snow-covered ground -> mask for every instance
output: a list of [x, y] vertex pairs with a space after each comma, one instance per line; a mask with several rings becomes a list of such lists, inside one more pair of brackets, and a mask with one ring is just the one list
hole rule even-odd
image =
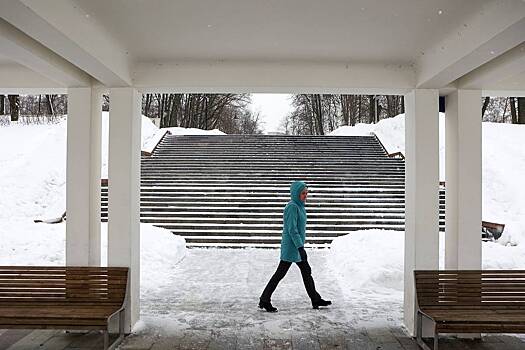
[[[63, 265], [65, 261], [65, 223], [51, 225], [32, 222], [37, 218], [52, 218], [61, 216], [65, 210], [67, 119], [62, 117], [57, 123], [47, 124], [24, 125], [15, 123], [0, 126], [0, 265]], [[161, 286], [172, 269], [186, 254], [185, 242], [182, 237], [174, 235], [169, 231], [146, 224], [141, 224], [141, 265], [142, 293], [150, 293]], [[157, 128], [148, 118], [142, 116], [142, 150], [150, 152], [167, 130]], [[102, 177], [107, 176], [109, 114], [105, 111], [102, 115]], [[185, 131], [181, 128], [168, 128], [178, 134], [219, 134], [219, 130], [189, 130]], [[107, 261], [107, 225], [102, 223], [102, 262], [104, 266]]]
[[[483, 178], [482, 182], [483, 208], [483, 220], [506, 223], [504, 234], [497, 243], [482, 242], [482, 264], [484, 269], [525, 269], [525, 190], [521, 184], [525, 169], [525, 148], [522, 141], [525, 137], [525, 126], [494, 123], [483, 123]], [[327, 261], [332, 273], [336, 275], [342, 290], [350, 294], [385, 296], [384, 302], [402, 299], [403, 285], [404, 232], [383, 230], [365, 230], [355, 232], [335, 239], [331, 246], [330, 256]], [[369, 135], [373, 132], [377, 135], [389, 153], [405, 152], [404, 131], [405, 118], [403, 114], [383, 120], [376, 124], [359, 124], [354, 127], [344, 126], [331, 133], [335, 136], [356, 135]], [[440, 113], [440, 180], [445, 181], [445, 115]], [[444, 233], [440, 233], [440, 267], [444, 268]]]
[[[517, 244], [525, 241], [525, 188], [522, 184], [523, 174], [525, 174], [525, 148], [522, 143], [525, 138], [525, 125], [516, 125], [484, 122], [482, 129], [483, 136], [482, 157], [483, 161], [482, 170], [482, 176], [483, 220], [506, 224], [503, 237], [499, 240], [500, 244]], [[330, 134], [335, 136], [354, 135], [369, 135], [373, 132], [377, 135], [389, 153], [400, 152], [405, 153], [404, 127], [405, 123], [405, 117], [403, 113], [395, 117], [382, 120], [376, 124], [358, 124], [354, 127], [344, 126], [335, 130]], [[445, 115], [440, 112], [440, 181], [445, 181]]]
[[[22, 126], [16, 125], [0, 126], [0, 265], [62, 265], [65, 260], [65, 224], [50, 225], [33, 223], [34, 218], [61, 216], [65, 205], [66, 119], [56, 124]], [[340, 286], [330, 291], [344, 295], [329, 295], [335, 299], [341, 297], [358, 307], [354, 313], [344, 316], [356, 322], [372, 322], [362, 315], [371, 310], [389, 310], [386, 317], [396, 323], [401, 319], [403, 278], [403, 232], [375, 230], [357, 232], [335, 239], [330, 250], [312, 252], [315, 264], [314, 273], [335, 276]], [[483, 243], [483, 267], [511, 269], [525, 267], [525, 256], [523, 249], [525, 242], [525, 193], [519, 182], [525, 171], [525, 149], [520, 145], [525, 137], [525, 128], [521, 126], [483, 123], [483, 202], [484, 218], [507, 224], [501, 243]], [[142, 223], [141, 230], [142, 293], [145, 305], [160, 305], [171, 297], [172, 290], [168, 286], [190, 277], [196, 270], [179, 268], [189, 253], [198, 262], [199, 249], [192, 253], [186, 251], [183, 239], [164, 230]], [[389, 152], [404, 151], [404, 116], [399, 116], [373, 125], [360, 125], [336, 130], [334, 134], [367, 134], [375, 131]], [[279, 258], [277, 251], [251, 249], [234, 254], [227, 250], [214, 250], [213, 257], [205, 261], [215, 264], [220, 262], [236, 268], [235, 276], [251, 276], [249, 272], [264, 261], [269, 262]], [[164, 132], [145, 119], [142, 125], [142, 147], [147, 151]], [[187, 286], [188, 290], [198, 294], [201, 302], [213, 300], [216, 289], [221, 287], [221, 282], [214, 279], [214, 285], [207, 289], [198, 288], [197, 284]], [[251, 291], [255, 300], [273, 267], [264, 267], [265, 278], [247, 282], [258, 285]], [[107, 169], [107, 114], [104, 114], [103, 164]], [[103, 260], [106, 260], [107, 228], [103, 224]], [[299, 273], [288, 276], [298, 283]], [[188, 134], [211, 132], [188, 130]], [[184, 130], [172, 130], [175, 134], [185, 134]], [[230, 283], [231, 296], [236, 292]], [[195, 266], [203, 270], [207, 266]], [[325, 283], [330, 282], [323, 276]]]
[[[34, 224], [30, 218], [18, 217], [0, 220], [0, 265], [55, 265], [60, 266], [65, 264], [65, 223], [55, 224]], [[185, 241], [182, 237], [174, 235], [169, 231], [142, 222], [141, 227], [141, 293], [149, 294], [162, 288], [175, 265], [185, 257], [186, 253]], [[102, 266], [107, 266], [107, 224], [102, 224], [102, 241], [101, 248]]]

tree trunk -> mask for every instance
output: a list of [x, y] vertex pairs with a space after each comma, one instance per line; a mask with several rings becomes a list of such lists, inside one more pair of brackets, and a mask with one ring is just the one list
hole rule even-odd
[[41, 95], [39, 95], [38, 98], [38, 109], [37, 114], [39, 118], [41, 115]]
[[4, 95], [0, 95], [0, 115], [4, 115], [5, 113], [5, 102]]
[[375, 102], [374, 95], [368, 95], [369, 103], [368, 118], [368, 122], [369, 124], [373, 124], [375, 120], [375, 113], [376, 111], [375, 106]]
[[8, 95], [9, 103], [10, 103], [10, 107], [11, 121], [18, 121], [19, 117], [19, 110], [20, 104], [19, 99], [19, 95]]
[[55, 116], [55, 109], [53, 104], [54, 96], [50, 95], [46, 95], [47, 105], [47, 109], [48, 115], [53, 116]]
[[517, 116], [516, 109], [515, 98], [514, 97], [510, 97], [509, 99], [511, 114], [511, 118], [512, 124], [517, 124]]
[[490, 101], [490, 97], [488, 96], [486, 97], [485, 97], [482, 108], [482, 118], [483, 118], [487, 108]]
[[520, 124], [525, 124], [525, 97], [518, 97], [518, 114], [517, 123]]

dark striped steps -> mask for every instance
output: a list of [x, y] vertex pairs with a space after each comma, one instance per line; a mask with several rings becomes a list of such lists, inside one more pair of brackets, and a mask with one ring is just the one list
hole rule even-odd
[[[336, 237], [359, 229], [377, 229], [404, 230], [404, 160], [388, 157], [378, 140], [372, 136], [350, 136], [346, 137], [316, 136], [240, 135], [202, 135], [178, 136], [166, 135], [150, 157], [143, 156], [141, 164], [141, 221], [165, 228], [185, 237], [188, 246], [259, 247], [279, 247], [282, 227], [282, 211], [289, 198], [289, 184], [297, 178], [309, 183], [307, 246], [325, 247]], [[102, 188], [102, 220], [107, 220], [107, 188]], [[444, 227], [444, 191], [440, 200], [440, 221]]]

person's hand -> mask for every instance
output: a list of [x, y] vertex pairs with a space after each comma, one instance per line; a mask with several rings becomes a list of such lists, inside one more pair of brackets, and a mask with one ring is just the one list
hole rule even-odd
[[301, 261], [307, 261], [307, 255], [305, 250], [304, 247], [299, 247], [298, 249], [301, 259]]

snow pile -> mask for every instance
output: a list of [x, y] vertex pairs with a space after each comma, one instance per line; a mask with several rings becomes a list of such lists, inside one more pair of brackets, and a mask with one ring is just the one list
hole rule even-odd
[[56, 124], [24, 125], [15, 123], [0, 127], [0, 191], [1, 195], [0, 206], [0, 221], [15, 216], [31, 217], [41, 216], [50, 211], [59, 216], [65, 211], [66, 150], [66, 134], [67, 126], [65, 118]]
[[[376, 124], [364, 124], [360, 123], [353, 126], [343, 126], [335, 130], [327, 135], [334, 136], [369, 136], [375, 133], [389, 154], [400, 152], [405, 154], [405, 114], [400, 114], [395, 117], [381, 120]], [[445, 118], [445, 113], [439, 113], [439, 121], [440, 159], [440, 181], [444, 181], [445, 177]]]
[[170, 127], [168, 128], [163, 128], [160, 130], [168, 130], [171, 134], [176, 135], [226, 135], [225, 133], [217, 129], [210, 130], [206, 130], [194, 128], [171, 127]]
[[339, 282], [342, 290], [348, 290], [350, 294], [359, 291], [372, 291], [378, 295], [390, 295], [394, 293], [403, 291], [403, 271], [404, 231], [378, 230], [364, 230], [353, 232], [347, 235], [338, 237], [332, 242], [327, 264]]
[[[525, 148], [522, 143], [525, 138], [525, 125], [516, 125], [484, 122], [482, 128], [483, 138], [482, 155], [483, 159], [482, 178], [482, 196], [483, 220], [506, 224], [503, 236], [498, 240], [502, 244], [517, 244], [525, 241], [525, 188], [521, 185], [522, 178], [525, 173]], [[404, 132], [405, 114], [401, 114], [396, 117], [382, 120], [376, 124], [359, 124], [354, 127], [346, 126], [340, 128], [329, 134], [338, 136], [353, 135], [369, 135], [374, 131], [389, 153], [400, 152], [405, 153], [405, 136]], [[440, 141], [440, 181], [445, 181], [445, 114], [440, 113], [439, 137]]]
[[[151, 119], [143, 115], [142, 114], [141, 129], [141, 149], [143, 152], [152, 153], [155, 147], [165, 134], [167, 131], [174, 135], [223, 135], [226, 134], [217, 129], [209, 130], [205, 130], [193, 128], [172, 127], [166, 128], [158, 128]], [[108, 156], [109, 134], [109, 112], [102, 112], [102, 162], [101, 179], [108, 179]]]
[[[152, 152], [153, 149], [160, 140], [166, 131], [161, 130], [146, 116], [142, 115], [141, 124], [141, 150], [147, 152]], [[102, 112], [102, 156], [101, 161], [102, 165], [101, 172], [101, 179], [108, 179], [108, 169], [109, 147], [109, 112]]]
[[[0, 126], [0, 189], [1, 196], [0, 207], [0, 219], [9, 218], [14, 216], [19, 217], [42, 218], [59, 217], [65, 211], [66, 203], [66, 164], [67, 142], [67, 118], [61, 118], [57, 124], [46, 124], [24, 125], [16, 123]], [[170, 128], [158, 129], [149, 118], [142, 116], [142, 150], [150, 153], [167, 131], [179, 134], [224, 134], [217, 130], [207, 130], [176, 128]], [[108, 168], [109, 112], [102, 112], [102, 157], [101, 178], [107, 178]]]
[[[2, 220], [0, 227], [0, 265], [36, 265], [61, 266], [65, 265], [65, 223], [50, 225], [33, 223], [30, 219], [17, 218]], [[185, 238], [172, 234], [170, 231], [147, 224], [141, 222], [141, 293], [147, 293], [162, 287], [175, 265], [181, 261], [186, 255]], [[107, 224], [102, 224], [101, 231], [102, 240], [101, 253], [102, 266], [107, 266]]]
[[496, 123], [483, 123], [483, 220], [499, 222], [506, 224], [503, 236], [499, 241], [503, 244], [525, 244], [525, 189], [522, 182], [525, 174], [525, 149], [523, 141], [525, 137], [525, 125], [516, 125]]
[[[332, 242], [327, 263], [328, 267], [336, 278], [341, 288], [347, 296], [352, 297], [356, 294], [365, 295], [387, 300], [402, 298], [404, 283], [404, 232], [387, 230], [362, 230], [353, 232], [347, 235], [338, 237]], [[525, 265], [525, 255], [521, 246], [506, 246], [489, 242], [482, 242], [483, 269], [522, 269]], [[439, 259], [440, 269], [444, 269], [444, 257], [445, 237], [444, 233], [440, 233], [440, 246]]]

